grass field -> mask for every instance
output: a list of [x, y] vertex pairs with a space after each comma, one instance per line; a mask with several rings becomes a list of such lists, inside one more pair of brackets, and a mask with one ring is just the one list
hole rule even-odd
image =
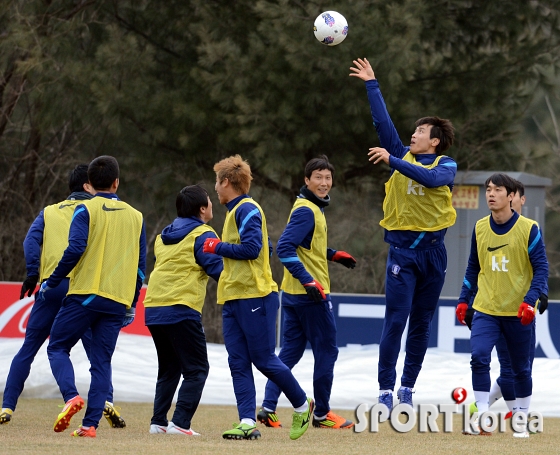
[[[235, 441], [222, 439], [221, 433], [237, 420], [237, 412], [234, 406], [200, 406], [193, 421], [193, 428], [202, 436], [190, 437], [178, 435], [152, 435], [148, 433], [152, 407], [151, 403], [120, 403], [121, 413], [127, 424], [126, 429], [111, 429], [103, 417], [95, 439], [70, 438], [70, 434], [81, 422], [84, 410], [75, 416], [69, 429], [63, 433], [54, 433], [52, 427], [62, 401], [34, 399], [21, 399], [11, 424], [0, 426], [0, 446], [5, 454], [77, 454], [82, 455], [99, 454], [134, 455], [157, 454], [171, 455], [176, 454], [279, 454], [286, 455], [325, 454], [341, 455], [352, 454], [445, 454], [556, 454], [560, 453], [560, 418], [544, 418], [544, 433], [533, 435], [528, 439], [514, 439], [510, 430], [503, 434], [496, 433], [490, 437], [464, 436], [461, 432], [461, 417], [455, 416], [453, 433], [419, 433], [414, 430], [405, 434], [395, 432], [388, 423], [380, 424], [379, 433], [356, 433], [351, 430], [334, 430], [310, 428], [303, 437], [295, 441], [289, 440], [289, 425], [291, 421], [291, 410], [283, 407], [277, 411], [284, 425], [283, 429], [273, 429], [258, 425], [263, 437], [255, 441]], [[353, 411], [338, 411], [344, 417], [354, 420]], [[442, 429], [442, 420], [437, 423]]]

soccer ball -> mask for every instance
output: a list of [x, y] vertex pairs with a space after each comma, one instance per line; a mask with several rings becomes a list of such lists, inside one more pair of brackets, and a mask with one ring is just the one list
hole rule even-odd
[[318, 41], [329, 46], [334, 46], [340, 44], [346, 37], [348, 33], [348, 24], [345, 18], [339, 13], [335, 11], [326, 11], [319, 15], [314, 22], [314, 34]]

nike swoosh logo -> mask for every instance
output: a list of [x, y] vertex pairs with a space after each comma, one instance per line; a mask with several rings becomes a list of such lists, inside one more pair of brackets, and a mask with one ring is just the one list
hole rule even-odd
[[71, 207], [75, 205], [76, 205], [76, 203], [73, 203], [69, 204], [61, 204], [59, 205], [59, 209], [62, 209], [66, 207]]
[[262, 307], [258, 307], [254, 309], [252, 309], [252, 312], [254, 312], [261, 308]]
[[106, 211], [114, 211], [123, 210], [126, 208], [110, 208], [105, 205], [105, 202], [102, 207], [103, 210]]
[[497, 247], [489, 247], [486, 249], [490, 252], [492, 252], [504, 247], [508, 245], [509, 244], [505, 244]]
[[302, 429], [307, 423], [308, 425], [308, 423], [310, 419], [310, 418], [309, 416], [307, 420], [303, 419], [302, 422], [302, 426], [301, 424]]

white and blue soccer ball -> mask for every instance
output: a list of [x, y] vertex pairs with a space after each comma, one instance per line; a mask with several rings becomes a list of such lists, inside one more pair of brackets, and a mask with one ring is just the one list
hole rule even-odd
[[326, 11], [319, 15], [314, 22], [314, 33], [317, 40], [326, 45], [333, 46], [340, 44], [347, 37], [348, 31], [348, 24], [345, 18], [339, 13], [335, 11]]

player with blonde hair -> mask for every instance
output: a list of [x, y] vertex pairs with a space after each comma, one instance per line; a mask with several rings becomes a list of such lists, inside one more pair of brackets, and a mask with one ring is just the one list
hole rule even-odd
[[302, 436], [308, 428], [314, 405], [313, 399], [307, 397], [290, 370], [275, 354], [275, 338], [276, 318], [279, 302], [277, 285], [273, 280], [269, 261], [271, 252], [264, 211], [248, 194], [252, 178], [249, 164], [238, 154], [224, 159], [215, 164], [216, 182], [215, 187], [219, 200], [228, 210], [223, 227], [222, 240], [209, 238], [205, 240], [203, 251], [223, 256], [224, 268], [218, 284], [218, 304], [223, 304], [223, 333], [237, 404], [240, 423], [223, 433], [224, 439], [258, 439], [261, 435], [256, 426], [256, 393], [252, 369], [252, 364], [268, 378], [276, 383], [294, 407], [290, 439], [296, 439]]

